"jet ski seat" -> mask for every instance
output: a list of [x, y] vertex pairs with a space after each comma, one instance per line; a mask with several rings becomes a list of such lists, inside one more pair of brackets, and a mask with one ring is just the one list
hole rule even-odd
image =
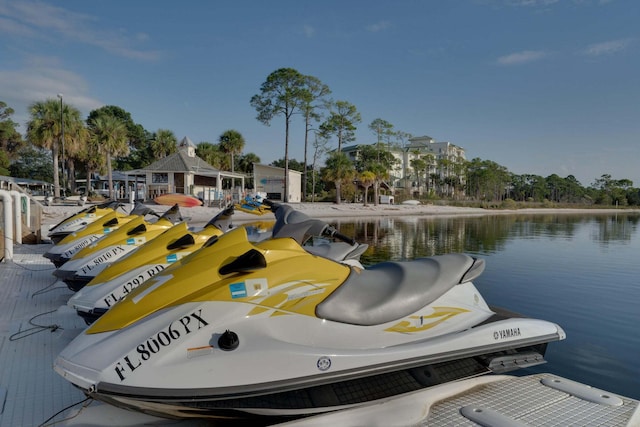
[[[401, 262], [385, 262], [363, 270], [353, 268], [347, 280], [322, 302], [316, 308], [316, 315], [321, 318], [333, 321], [358, 325], [369, 326], [381, 324], [402, 318], [431, 303], [463, 280], [471, 280], [464, 277], [472, 270], [479, 270], [474, 278], [483, 270], [484, 265], [482, 260], [477, 260], [467, 255], [455, 253]], [[479, 261], [480, 267], [474, 266], [475, 261]]]

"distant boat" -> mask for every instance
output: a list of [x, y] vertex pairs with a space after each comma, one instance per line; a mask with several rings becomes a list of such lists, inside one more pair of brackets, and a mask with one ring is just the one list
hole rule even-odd
[[204, 204], [202, 200], [194, 196], [184, 194], [174, 193], [166, 193], [158, 196], [154, 198], [154, 202], [158, 204], [172, 206], [176, 204], [181, 207], [190, 207], [201, 206]]
[[406, 200], [401, 203], [401, 204], [406, 205], [420, 205], [421, 203], [420, 201], [416, 200]]

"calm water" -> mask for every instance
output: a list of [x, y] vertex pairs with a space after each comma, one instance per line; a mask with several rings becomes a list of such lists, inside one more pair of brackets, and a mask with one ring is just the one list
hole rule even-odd
[[365, 265], [384, 260], [401, 260], [453, 252], [463, 252], [484, 258], [486, 262], [486, 271], [474, 282], [489, 304], [496, 305], [534, 317], [557, 322], [567, 333], [567, 340], [550, 344], [546, 356], [547, 364], [526, 370], [522, 373], [549, 372], [640, 400], [640, 215], [588, 215], [578, 216], [562, 214], [558, 215], [524, 215], [463, 218], [387, 218], [368, 221], [356, 220], [332, 221], [344, 234], [357, 236], [358, 240], [371, 246], [361, 259]]

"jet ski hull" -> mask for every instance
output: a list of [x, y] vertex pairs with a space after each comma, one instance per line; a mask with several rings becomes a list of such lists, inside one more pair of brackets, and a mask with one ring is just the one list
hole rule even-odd
[[85, 319], [88, 325], [93, 322], [103, 314], [112, 306], [133, 290], [168, 267], [174, 262], [182, 258], [182, 254], [177, 254], [170, 262], [146, 264], [135, 268], [112, 279], [107, 281], [92, 285], [93, 281], [76, 292], [76, 294], [70, 298], [67, 304], [77, 311], [78, 315]]
[[53, 247], [46, 253], [43, 256], [48, 259], [58, 268], [68, 261], [73, 255], [75, 253], [87, 246], [100, 239], [105, 234], [92, 234], [73, 241], [67, 244], [63, 244], [61, 243]]
[[[131, 394], [131, 390], [121, 393], [94, 392], [84, 391], [88, 396], [115, 406], [168, 418], [201, 418], [251, 420], [257, 417], [264, 423], [272, 424], [280, 419], [284, 420], [340, 410], [453, 381], [484, 375], [490, 372], [481, 358], [470, 357], [446, 362], [433, 363], [331, 383], [283, 391], [274, 390], [270, 393], [252, 396], [209, 397], [202, 395], [193, 398], [169, 397], [162, 398]], [[546, 343], [532, 349], [545, 352]]]
[[68, 261], [52, 274], [67, 284], [71, 290], [76, 291], [81, 289], [109, 265], [135, 250], [145, 241], [141, 239], [130, 239], [131, 243], [125, 243], [107, 247], [86, 257], [76, 259], [74, 258]]
[[[235, 350], [224, 350], [216, 343], [224, 331], [219, 322], [209, 321], [223, 309], [217, 304], [205, 304], [201, 306], [182, 307], [178, 318], [170, 310], [155, 318], [157, 324], [164, 318], [165, 329], [153, 332], [150, 323], [118, 332], [109, 332], [87, 337], [64, 350], [55, 362], [55, 370], [90, 396], [117, 406], [148, 412], [167, 417], [230, 417], [245, 418], [257, 414], [275, 416], [299, 416], [329, 411], [453, 380], [490, 372], [493, 360], [516, 369], [542, 363], [547, 343], [564, 338], [564, 332], [555, 324], [535, 319], [488, 317], [478, 324], [477, 316], [467, 321], [478, 325], [456, 333], [443, 323], [436, 326], [450, 332], [430, 339], [417, 340], [402, 333], [385, 332], [391, 325], [364, 329], [352, 325], [353, 333], [323, 331], [323, 327], [303, 320], [287, 335], [299, 338], [296, 343], [284, 341], [283, 329], [287, 329], [286, 316], [259, 320], [270, 324], [262, 331], [272, 331], [270, 336], [261, 335], [238, 325], [229, 324], [239, 337], [240, 346]], [[108, 348], [112, 340], [129, 347], [116, 360], [104, 358], [99, 349]], [[386, 342], [392, 344], [383, 348], [365, 348], [365, 342]], [[474, 292], [473, 284], [458, 285], [463, 293]], [[148, 336], [143, 340], [131, 329], [146, 329]]]

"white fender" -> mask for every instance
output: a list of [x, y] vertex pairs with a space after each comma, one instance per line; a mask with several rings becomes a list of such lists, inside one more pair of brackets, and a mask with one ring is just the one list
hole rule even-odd
[[15, 190], [8, 191], [13, 198], [14, 206], [14, 216], [15, 236], [14, 241], [19, 244], [22, 244], [22, 224], [21, 199], [23, 194]]
[[13, 221], [12, 203], [11, 192], [4, 190], [0, 190], [0, 199], [3, 203], [4, 219], [4, 258], [6, 261], [13, 260], [13, 228], [14, 230]]

